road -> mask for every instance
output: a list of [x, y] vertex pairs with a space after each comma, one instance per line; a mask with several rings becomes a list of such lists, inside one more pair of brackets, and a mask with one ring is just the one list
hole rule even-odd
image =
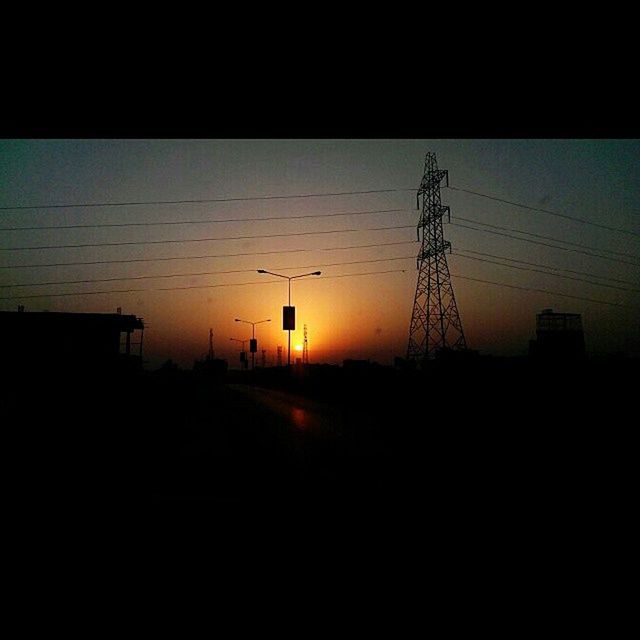
[[282, 391], [244, 385], [227, 385], [230, 389], [242, 395], [248, 402], [261, 407], [275, 415], [285, 424], [291, 437], [304, 436], [317, 439], [338, 438], [342, 435], [343, 428], [342, 421], [342, 412], [335, 407], [306, 398]]
[[376, 501], [384, 494], [384, 465], [380, 458], [354, 449], [350, 436], [353, 432], [345, 422], [344, 415], [340, 408], [284, 392], [245, 385], [224, 385], [202, 394], [203, 401], [188, 422], [189, 437], [178, 446], [166, 446], [154, 460], [154, 503], [180, 500], [285, 502]]

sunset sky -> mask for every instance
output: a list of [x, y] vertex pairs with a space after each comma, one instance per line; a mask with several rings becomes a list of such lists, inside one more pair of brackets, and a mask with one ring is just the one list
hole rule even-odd
[[[207, 352], [209, 328], [213, 328], [215, 353], [237, 367], [239, 346], [229, 338], [249, 339], [252, 326], [233, 321], [273, 319], [255, 327], [259, 350], [267, 349], [267, 363], [275, 363], [276, 345], [281, 345], [286, 360], [287, 333], [282, 330], [282, 305], [287, 304], [287, 281], [255, 272], [258, 268], [290, 275], [322, 270], [322, 276], [292, 281], [292, 303], [298, 310], [291, 348], [303, 343], [303, 323], [308, 326], [310, 362], [341, 363], [344, 358], [367, 358], [386, 364], [405, 354], [417, 275], [416, 198], [426, 151], [436, 152], [440, 169], [448, 169], [451, 189], [442, 188], [442, 203], [451, 206], [451, 225], [445, 224], [445, 237], [453, 243], [449, 266], [468, 346], [485, 354], [508, 355], [526, 354], [529, 340], [535, 337], [535, 314], [545, 308], [582, 314], [587, 348], [591, 354], [638, 350], [640, 328], [640, 141], [634, 140], [0, 140], [0, 310], [16, 310], [20, 303], [29, 311], [115, 312], [118, 307], [145, 320], [145, 355], [151, 369], [170, 358], [187, 368]], [[220, 199], [240, 199], [225, 202], [21, 209], [9, 207]], [[466, 190], [632, 232], [620, 233], [457, 190]], [[31, 249], [27, 247], [121, 242], [148, 244]], [[528, 240], [564, 246], [562, 250], [497, 234], [518, 235], [514, 230], [529, 232]], [[313, 197], [309, 195], [387, 189], [391, 192]], [[139, 291], [88, 295], [51, 296], [131, 289]], [[307, 197], [246, 200], [240, 198], [290, 195]], [[571, 279], [538, 272], [552, 267]], [[66, 229], [61, 226], [137, 224]], [[549, 290], [554, 293], [526, 291], [503, 285]], [[60, 265], [71, 262], [107, 262], [102, 264]], [[520, 261], [498, 266], [505, 258]], [[94, 282], [47, 284], [77, 280]]]

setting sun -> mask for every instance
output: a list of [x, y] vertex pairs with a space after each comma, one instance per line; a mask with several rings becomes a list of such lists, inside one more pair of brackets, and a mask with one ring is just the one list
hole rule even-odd
[[296, 351], [302, 351], [303, 349], [302, 345], [296, 345], [295, 348]]

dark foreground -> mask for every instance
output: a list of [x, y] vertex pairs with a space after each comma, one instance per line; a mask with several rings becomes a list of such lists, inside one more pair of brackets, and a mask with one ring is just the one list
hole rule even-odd
[[189, 504], [284, 505], [297, 510], [317, 507], [393, 509], [405, 506], [438, 514], [441, 518], [481, 520], [498, 516], [506, 521], [536, 520], [536, 514], [562, 519], [577, 514], [597, 513], [599, 518], [624, 516], [632, 482], [630, 465], [637, 418], [638, 362], [629, 360], [535, 365], [526, 361], [479, 360], [465, 363], [444, 362], [423, 373], [381, 367], [272, 369], [230, 373], [220, 379], [188, 371], [82, 373], [29, 371], [7, 378], [5, 410], [5, 453], [10, 471], [9, 495], [39, 504], [100, 500], [140, 486], [155, 506]]
[[493, 517], [534, 520], [541, 513], [563, 520], [574, 514], [617, 512], [628, 497], [631, 470], [627, 463], [633, 431], [639, 365], [633, 361], [587, 362], [571, 365], [489, 360], [469, 363], [439, 363], [427, 372], [399, 372], [390, 368], [368, 367], [350, 370], [326, 367], [239, 373], [218, 381], [175, 371], [147, 379], [150, 474], [152, 502], [158, 505], [179, 501], [285, 504], [297, 509], [313, 506], [390, 509], [402, 505], [438, 512], [442, 517], [481, 519]]

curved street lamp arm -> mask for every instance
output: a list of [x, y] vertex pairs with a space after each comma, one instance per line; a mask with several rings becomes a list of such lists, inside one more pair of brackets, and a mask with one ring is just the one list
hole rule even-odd
[[259, 273], [265, 273], [279, 277], [287, 279], [290, 279], [290, 277], [265, 270], [260, 269], [256, 271]]

